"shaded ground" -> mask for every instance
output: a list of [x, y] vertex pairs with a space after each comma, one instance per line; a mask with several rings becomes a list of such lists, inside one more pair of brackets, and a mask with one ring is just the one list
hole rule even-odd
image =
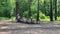
[[21, 29], [17, 30], [13, 30], [7, 31], [1, 31], [3, 32], [0, 31], [1, 34], [60, 34], [60, 30], [58, 29], [54, 30], [56, 29], [51, 30], [53, 29], [42, 29], [38, 28], [36, 29], [29, 29], [19, 30]]
[[17, 23], [15, 22], [11, 23], [11, 21], [7, 21], [9, 20], [5, 21], [0, 21], [0, 34], [60, 34], [60, 25], [56, 25], [57, 23], [53, 22], [55, 23], [51, 22], [53, 23], [46, 23], [34, 24], [29, 24]]

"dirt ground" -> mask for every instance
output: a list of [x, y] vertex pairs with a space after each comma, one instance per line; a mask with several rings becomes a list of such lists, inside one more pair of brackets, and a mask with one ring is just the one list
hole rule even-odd
[[[41, 23], [43, 24], [28, 24], [18, 23], [10, 21], [6, 20], [8, 21], [0, 21], [0, 34], [60, 34], [60, 25], [53, 25], [53, 23], [47, 24]], [[12, 23], [11, 24], [11, 22], [12, 22]], [[58, 27], [57, 28], [57, 26], [58, 26]]]

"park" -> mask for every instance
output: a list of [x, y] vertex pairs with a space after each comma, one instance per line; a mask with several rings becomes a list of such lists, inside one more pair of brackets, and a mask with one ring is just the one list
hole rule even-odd
[[60, 0], [0, 0], [0, 34], [59, 34], [60, 32]]

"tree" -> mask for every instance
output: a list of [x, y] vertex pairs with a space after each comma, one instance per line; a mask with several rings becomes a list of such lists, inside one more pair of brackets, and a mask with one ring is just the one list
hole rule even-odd
[[18, 21], [19, 12], [19, 2], [20, 1], [16, 0], [16, 18], [18, 23], [19, 19]]
[[46, 5], [45, 7], [46, 1], [44, 0], [44, 11], [46, 16]]
[[[0, 3], [0, 9], [2, 9], [2, 11], [1, 12], [2, 14], [0, 15], [2, 17], [8, 17], [8, 18], [11, 18], [10, 9], [12, 8], [10, 7], [8, 2], [10, 2], [8, 0], [1, 0], [1, 3]], [[2, 16], [1, 15], [2, 15]]]
[[28, 18], [32, 17], [31, 16], [31, 13], [30, 2], [31, 4], [30, 0], [28, 0]]
[[52, 0], [50, 0], [50, 21], [53, 21], [53, 16], [52, 5]]
[[37, 21], [39, 21], [39, 0], [38, 1], [38, 6], [37, 17]]
[[55, 20], [57, 20], [57, 0], [53, 0], [55, 1]]
[[26, 22], [29, 23], [28, 19], [29, 20], [30, 17], [31, 19], [31, 13], [30, 4], [30, 0], [28, 0], [28, 17]]

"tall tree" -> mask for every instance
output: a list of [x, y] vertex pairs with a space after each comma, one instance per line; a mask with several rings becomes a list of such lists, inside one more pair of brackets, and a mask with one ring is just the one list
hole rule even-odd
[[18, 22], [19, 10], [19, 2], [20, 1], [16, 0], [16, 18]]
[[39, 0], [38, 1], [38, 6], [37, 17], [37, 21], [39, 21]]
[[55, 20], [57, 20], [57, 0], [53, 0], [55, 1]]
[[44, 10], [46, 16], [46, 1], [44, 0]]
[[52, 5], [52, 0], [50, 0], [50, 21], [53, 21], [53, 16]]
[[28, 17], [26, 22], [29, 23], [29, 18], [31, 18], [31, 14], [30, 7], [30, 0], [28, 0]]
[[32, 17], [31, 16], [31, 13], [30, 2], [31, 4], [30, 0], [28, 0], [28, 18]]

